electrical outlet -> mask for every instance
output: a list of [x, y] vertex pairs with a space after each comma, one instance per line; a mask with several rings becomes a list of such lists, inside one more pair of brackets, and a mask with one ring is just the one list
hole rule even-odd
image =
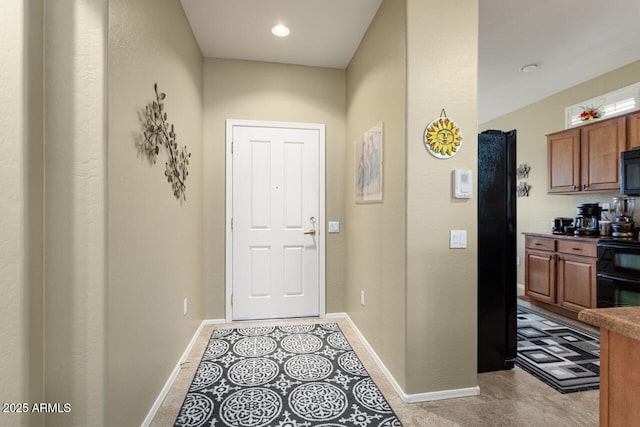
[[365, 293], [362, 289], [361, 291], [360, 302], [362, 306], [365, 306]]
[[516, 265], [519, 266], [520, 266], [521, 262], [520, 258], [518, 255], [516, 258]]
[[610, 204], [608, 203], [601, 203], [601, 209], [604, 211], [608, 212], [610, 209]]
[[188, 312], [188, 299], [186, 298], [184, 298], [183, 303], [183, 316], [186, 316]]

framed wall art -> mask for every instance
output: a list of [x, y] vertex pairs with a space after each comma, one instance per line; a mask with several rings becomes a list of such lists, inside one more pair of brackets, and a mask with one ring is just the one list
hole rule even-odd
[[383, 197], [383, 122], [379, 122], [356, 140], [355, 145], [355, 154], [354, 158], [355, 166], [355, 203], [382, 203]]

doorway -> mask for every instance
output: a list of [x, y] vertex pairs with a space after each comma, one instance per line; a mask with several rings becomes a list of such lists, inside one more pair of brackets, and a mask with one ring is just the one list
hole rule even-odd
[[227, 167], [226, 174], [227, 186], [226, 204], [227, 218], [226, 243], [226, 321], [238, 320], [325, 316], [325, 234], [324, 230], [325, 180], [325, 126], [318, 124], [226, 120]]

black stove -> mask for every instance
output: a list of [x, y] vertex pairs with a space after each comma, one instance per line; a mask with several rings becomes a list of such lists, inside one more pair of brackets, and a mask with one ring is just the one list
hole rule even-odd
[[597, 307], [640, 306], [640, 242], [632, 239], [602, 238], [598, 240], [597, 289]]

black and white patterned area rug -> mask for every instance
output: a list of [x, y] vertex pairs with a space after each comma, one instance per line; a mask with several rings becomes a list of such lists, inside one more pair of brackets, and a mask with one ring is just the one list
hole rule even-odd
[[593, 334], [571, 325], [520, 306], [517, 308], [517, 356], [516, 363], [519, 367], [533, 375], [561, 393], [568, 393], [595, 389], [599, 389], [600, 351], [599, 338]]
[[176, 426], [293, 427], [323, 426], [328, 427], [350, 426], [371, 427], [401, 426], [401, 423], [351, 347], [336, 323], [320, 324], [254, 327], [214, 330], [174, 425]]

